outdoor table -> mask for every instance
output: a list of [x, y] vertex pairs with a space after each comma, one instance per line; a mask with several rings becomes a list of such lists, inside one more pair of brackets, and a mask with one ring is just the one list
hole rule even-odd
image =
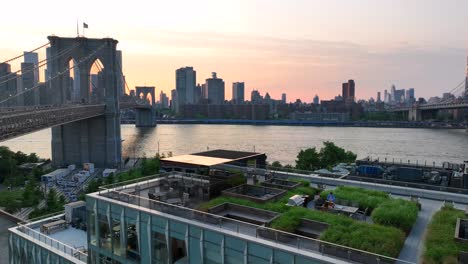
[[348, 215], [351, 215], [356, 213], [359, 209], [358, 207], [347, 206], [335, 204], [334, 208], [331, 210], [336, 210], [336, 211], [344, 213]]

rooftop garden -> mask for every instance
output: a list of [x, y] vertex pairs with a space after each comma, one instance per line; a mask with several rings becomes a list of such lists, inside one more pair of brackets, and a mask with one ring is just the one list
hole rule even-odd
[[[388, 194], [381, 192], [362, 189], [359, 188], [339, 187], [336, 192], [336, 196], [349, 201], [359, 202], [359, 207], [370, 207], [374, 210], [375, 218], [373, 215], [374, 224], [356, 220], [348, 216], [333, 214], [326, 212], [314, 210], [302, 207], [292, 207], [286, 205], [288, 198], [296, 194], [302, 194], [315, 195], [320, 191], [310, 187], [309, 188], [307, 182], [300, 187], [290, 190], [284, 197], [277, 201], [262, 204], [239, 198], [234, 198], [222, 196], [211, 200], [201, 205], [198, 209], [204, 211], [214, 206], [227, 202], [237, 204], [283, 213], [270, 224], [271, 228], [293, 233], [300, 224], [302, 218], [323, 222], [330, 225], [320, 236], [321, 240], [387, 256], [392, 257], [398, 257], [400, 251], [403, 246], [405, 239], [405, 232], [410, 229], [416, 218], [417, 214], [417, 207], [408, 201], [390, 198]], [[401, 224], [394, 219], [403, 219], [405, 224]], [[397, 206], [397, 209], [387, 210], [393, 206]], [[408, 221], [405, 220], [406, 214], [410, 216]], [[379, 210], [380, 206], [384, 209]]]
[[454, 236], [457, 218], [466, 218], [464, 211], [456, 209], [452, 206], [445, 205], [443, 208], [434, 215], [428, 227], [425, 240], [425, 251], [423, 255], [423, 263], [458, 263], [457, 259], [460, 251], [468, 252], [468, 244], [454, 240]]
[[[336, 204], [350, 205], [357, 204], [362, 211], [367, 210], [367, 214], [370, 215], [374, 223], [389, 226], [393, 226], [409, 233], [417, 218], [418, 212], [418, 208], [416, 203], [407, 200], [391, 198], [388, 193], [360, 188], [345, 186], [340, 186], [332, 191], [335, 196], [337, 199]], [[321, 193], [322, 198], [325, 198], [331, 191], [325, 191]]]

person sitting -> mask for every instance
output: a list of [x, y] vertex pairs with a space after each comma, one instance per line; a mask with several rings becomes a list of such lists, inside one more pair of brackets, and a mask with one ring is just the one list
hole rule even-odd
[[334, 194], [332, 193], [334, 192], [330, 192], [327, 196], [327, 201], [334, 203], [335, 203], [336, 198]]

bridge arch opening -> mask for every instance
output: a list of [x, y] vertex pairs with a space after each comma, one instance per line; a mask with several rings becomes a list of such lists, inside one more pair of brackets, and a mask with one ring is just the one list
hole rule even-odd
[[100, 59], [96, 58], [91, 65], [89, 75], [89, 83], [88, 92], [92, 101], [100, 101], [104, 99], [106, 95], [105, 93], [104, 80], [105, 79], [104, 74], [104, 65]]
[[77, 61], [73, 58], [69, 58], [66, 67], [68, 67], [68, 77], [66, 80], [66, 87], [68, 87], [66, 95], [66, 99], [72, 102], [76, 102], [80, 101], [81, 96], [80, 95], [80, 69], [78, 65], [77, 66]]
[[145, 100], [149, 105], [152, 105], [153, 100], [152, 95], [151, 93], [147, 93]]

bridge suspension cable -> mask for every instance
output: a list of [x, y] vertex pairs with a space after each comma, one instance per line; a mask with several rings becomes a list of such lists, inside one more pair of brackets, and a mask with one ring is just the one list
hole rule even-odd
[[[22, 76], [20, 75], [14, 75], [20, 73], [19, 72], [23, 74], [29, 73], [41, 68], [47, 65], [49, 61], [53, 61], [71, 51], [80, 45], [78, 44], [75, 45], [67, 49], [60, 52], [54, 56], [50, 58], [46, 58], [40, 61], [36, 64], [34, 64], [34, 67], [27, 70], [23, 72], [22, 71], [21, 69], [14, 72], [10, 73], [3, 77], [1, 81], [0, 80], [0, 85], [19, 78]], [[12, 75], [13, 75], [15, 76], [10, 78], [7, 77]], [[4, 78], [8, 78], [7, 79], [3, 79]]]
[[[52, 77], [44, 83], [49, 82], [57, 78], [82, 64], [83, 63], [88, 60], [93, 56], [106, 45], [104, 44], [103, 44], [94, 51], [78, 62], [71, 67], [69, 67], [63, 71], [58, 73], [53, 77]], [[14, 96], [12, 96], [4, 100], [0, 101], [0, 104], [6, 103], [6, 102], [26, 93], [26, 92], [30, 92], [42, 86], [44, 84], [39, 84], [31, 88], [25, 90], [20, 93], [18, 93]]]
[[[24, 52], [23, 54], [16, 56], [12, 58], [6, 60], [1, 63], [7, 63], [11, 61], [15, 60], [24, 56]], [[32, 52], [36, 51], [50, 44], [50, 42], [48, 42], [30, 51], [29, 52], [29, 53]]]

